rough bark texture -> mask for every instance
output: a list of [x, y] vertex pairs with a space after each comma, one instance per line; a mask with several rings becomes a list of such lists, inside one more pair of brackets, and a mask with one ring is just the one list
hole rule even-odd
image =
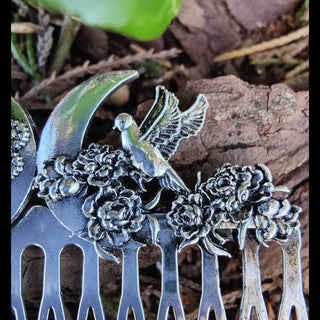
[[[285, 85], [277, 84], [270, 86], [253, 86], [233, 76], [226, 76], [208, 80], [191, 81], [176, 93], [180, 101], [180, 109], [187, 109], [194, 101], [198, 93], [206, 94], [210, 105], [203, 128], [197, 136], [181, 142], [179, 148], [171, 161], [172, 165], [182, 177], [188, 186], [192, 188], [195, 183], [197, 171], [201, 171], [203, 181], [210, 177], [216, 169], [226, 162], [241, 165], [253, 165], [257, 163], [264, 163], [269, 167], [273, 175], [275, 185], [285, 185], [291, 189], [290, 202], [304, 208], [300, 218], [303, 244], [302, 251], [302, 264], [304, 284], [304, 291], [307, 297], [309, 293], [308, 279], [309, 275], [308, 198], [308, 155], [309, 151], [308, 134], [308, 92], [294, 92]], [[199, 249], [193, 245], [182, 250], [179, 256], [180, 270], [180, 286], [182, 298], [188, 319], [196, 319], [196, 314], [201, 294], [201, 262]], [[161, 278], [156, 262], [161, 261], [160, 250], [152, 245], [141, 249], [140, 260], [140, 277], [141, 293], [147, 312], [147, 319], [154, 319], [160, 295], [160, 282]], [[281, 295], [281, 285], [282, 259], [279, 245], [273, 244], [268, 249], [262, 248], [260, 254], [260, 263], [265, 297], [270, 315], [277, 314]], [[235, 318], [242, 292], [241, 272], [242, 268], [241, 255], [236, 244], [228, 243], [228, 248], [232, 254], [232, 259], [220, 258], [221, 288], [230, 319]], [[70, 246], [63, 251], [61, 261], [64, 278], [62, 282], [62, 291], [70, 309], [75, 308], [80, 298], [81, 274], [80, 249]], [[31, 250], [25, 253], [22, 269], [24, 276], [24, 295], [29, 302], [39, 299], [41, 292], [41, 267], [43, 259], [39, 250]], [[120, 300], [121, 267], [107, 261], [101, 261], [101, 287], [103, 294], [116, 302]], [[137, 107], [136, 117], [138, 121], [142, 119], [154, 101], [149, 100]]]

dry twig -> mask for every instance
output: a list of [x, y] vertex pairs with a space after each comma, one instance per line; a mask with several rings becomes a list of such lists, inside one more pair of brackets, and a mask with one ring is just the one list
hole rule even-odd
[[14, 33], [38, 33], [40, 34], [44, 32], [44, 28], [42, 26], [31, 23], [25, 22], [17, 22], [15, 23], [11, 23], [11, 32]]
[[176, 48], [173, 48], [169, 50], [165, 50], [155, 53], [154, 54], [153, 49], [148, 51], [126, 56], [122, 58], [110, 56], [108, 60], [102, 61], [96, 64], [89, 65], [89, 61], [87, 61], [81, 66], [79, 66], [57, 77], [54, 72], [49, 78], [45, 79], [38, 85], [34, 87], [21, 97], [20, 101], [24, 102], [27, 100], [36, 98], [39, 93], [44, 90], [48, 93], [53, 90], [56, 95], [71, 87], [77, 79], [89, 74], [100, 74], [117, 68], [128, 67], [131, 63], [147, 60], [168, 59], [176, 57], [181, 51]]
[[309, 25], [306, 26], [284, 36], [257, 44], [246, 48], [243, 48], [224, 53], [218, 56], [213, 60], [216, 62], [220, 62], [233, 59], [252, 54], [268, 50], [285, 45], [289, 43], [308, 36], [309, 34]]
[[285, 78], [286, 80], [290, 79], [294, 77], [298, 74], [304, 71], [309, 68], [309, 59], [307, 60], [302, 62], [294, 68], [288, 72], [286, 73]]

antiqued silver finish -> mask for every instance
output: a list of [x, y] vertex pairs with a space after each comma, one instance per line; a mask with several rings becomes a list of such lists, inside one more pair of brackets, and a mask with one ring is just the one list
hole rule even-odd
[[[56, 319], [65, 319], [65, 311], [62, 301], [60, 286], [60, 253], [67, 244], [74, 244], [81, 248], [83, 255], [82, 293], [77, 316], [78, 320], [87, 319], [89, 308], [93, 309], [95, 319], [104, 320], [105, 316], [99, 293], [99, 259], [107, 259], [117, 263], [122, 262], [122, 288], [117, 320], [126, 320], [131, 308], [136, 320], [145, 320], [139, 285], [139, 263], [138, 254], [141, 247], [151, 243], [160, 247], [162, 255], [161, 280], [161, 296], [156, 320], [166, 320], [171, 307], [177, 320], [186, 320], [179, 289], [178, 254], [187, 245], [196, 244], [200, 247], [202, 258], [202, 295], [199, 307], [198, 320], [208, 320], [212, 307], [217, 320], [227, 320], [220, 288], [218, 259], [220, 255], [232, 258], [223, 245], [228, 241], [237, 241], [243, 257], [243, 294], [240, 309], [240, 319], [249, 319], [253, 309], [260, 320], [269, 319], [262, 292], [258, 252], [260, 245], [268, 246], [268, 241], [278, 241], [283, 251], [283, 294], [278, 318], [289, 320], [291, 309], [295, 307], [298, 320], [304, 320], [308, 318], [302, 287], [300, 256], [301, 240], [299, 218], [301, 209], [285, 199], [273, 196], [275, 191], [290, 192], [286, 187], [273, 186], [271, 171], [264, 165], [259, 163], [253, 167], [233, 165], [228, 163], [217, 169], [207, 181], [202, 182], [200, 174], [192, 192], [168, 162], [182, 139], [195, 135], [200, 131], [204, 123], [208, 102], [204, 95], [199, 94], [194, 104], [185, 113], [179, 110], [177, 97], [161, 86], [156, 87], [155, 101], [146, 117], [139, 127], [131, 115], [122, 113], [115, 120], [114, 128], [121, 131], [122, 148], [115, 149], [111, 146], [93, 143], [85, 147], [85, 134], [98, 106], [120, 86], [133, 80], [139, 75], [136, 71], [118, 71], [92, 78], [72, 90], [56, 107], [49, 118], [41, 135], [37, 155], [31, 125], [31, 121], [16, 103], [12, 101], [12, 119], [13, 162], [18, 165], [12, 169], [12, 190], [18, 187], [13, 183], [18, 179], [27, 184], [22, 199], [14, 194], [13, 203], [18, 209], [14, 209], [13, 218], [21, 217], [12, 226], [12, 306], [16, 319], [27, 319], [21, 293], [21, 256], [25, 248], [32, 244], [38, 246], [43, 250], [45, 258], [43, 292], [38, 319], [47, 319], [51, 308]], [[28, 210], [23, 210], [33, 181], [39, 198], [45, 199], [47, 207], [35, 206]], [[173, 190], [174, 196], [170, 209], [162, 213], [159, 207], [163, 188]], [[23, 151], [32, 141], [33, 147], [33, 162], [28, 162]], [[149, 193], [149, 182], [154, 179], [160, 184], [157, 193]], [[38, 174], [30, 173], [35, 167], [36, 156]], [[28, 167], [29, 176], [23, 176]]]
[[203, 126], [206, 110], [208, 107], [208, 102], [204, 95], [200, 94], [192, 107], [185, 112], [181, 113], [178, 107], [179, 102], [173, 93], [168, 92], [163, 86], [156, 86], [156, 98], [149, 112], [139, 127], [138, 126], [131, 115], [123, 113], [116, 117], [114, 127], [121, 131], [122, 146], [126, 150], [130, 152], [133, 165], [151, 177], [157, 177], [161, 185], [165, 188], [175, 190], [181, 189], [189, 192], [183, 181], [169, 164], [168, 161], [176, 150], [181, 140], [197, 134]]
[[53, 111], [42, 131], [37, 156], [37, 162], [38, 170], [41, 171], [44, 161], [62, 155], [67, 155], [72, 158], [77, 155], [81, 149], [89, 125], [95, 112], [102, 102], [106, 99], [121, 86], [137, 78], [139, 74], [135, 71], [131, 70], [130, 71], [112, 72], [96, 77], [84, 82], [69, 92], [60, 102]]
[[198, 320], [204, 320], [209, 319], [211, 306], [213, 307], [216, 319], [221, 320], [227, 320], [226, 313], [223, 303], [220, 287], [220, 282], [218, 262], [218, 256], [210, 254], [207, 250], [200, 246], [202, 255], [202, 293], [201, 300], [199, 308]]
[[279, 320], [284, 319], [289, 319], [291, 312], [293, 307], [295, 307], [297, 318], [303, 320], [307, 320], [308, 316], [306, 311], [306, 307], [303, 294], [303, 290], [301, 268], [301, 260], [300, 256], [301, 242], [301, 235], [299, 230], [294, 230], [289, 237], [289, 241], [280, 244], [283, 252], [283, 266], [284, 270], [283, 275], [283, 294], [280, 308], [278, 318]]
[[20, 215], [28, 201], [31, 194], [31, 188], [35, 174], [36, 164], [36, 145], [34, 133], [34, 124], [28, 112], [21, 107], [12, 97], [11, 99], [11, 193], [15, 196], [11, 198], [11, 223], [13, 223]]
[[117, 320], [123, 320], [127, 319], [129, 308], [132, 308], [136, 319], [145, 320], [142, 302], [140, 297], [139, 282], [138, 254], [139, 250], [143, 245], [131, 240], [122, 246], [122, 256], [123, 254], [122, 263], [122, 292], [118, 311]]
[[24, 155], [19, 151], [25, 147], [29, 140], [30, 136], [30, 131], [28, 125], [18, 120], [11, 120], [11, 141], [12, 139], [11, 148], [11, 180], [18, 176], [23, 170], [24, 164]]
[[159, 224], [159, 230], [156, 239], [156, 244], [160, 247], [162, 255], [162, 262], [161, 295], [158, 312], [157, 320], [163, 320], [167, 319], [169, 308], [173, 308], [174, 313], [177, 320], [184, 320], [185, 316], [181, 299], [180, 297], [179, 288], [178, 261], [177, 240], [172, 231], [167, 227], [166, 218], [162, 215], [155, 215]]
[[12, 249], [11, 258], [11, 304], [17, 319], [27, 319], [21, 291], [21, 283], [22, 279], [21, 266], [21, 257], [25, 248], [30, 245], [35, 245], [39, 247], [43, 250], [45, 257], [45, 261], [43, 281], [43, 294], [39, 311], [38, 319], [47, 319], [50, 308], [54, 312], [56, 319], [65, 319], [65, 314], [61, 295], [60, 284], [60, 254], [63, 248], [69, 244], [74, 244], [78, 246], [82, 249], [84, 259], [83, 264], [83, 269], [82, 292], [77, 319], [84, 319], [90, 306], [93, 309], [97, 319], [104, 320], [104, 314], [99, 293], [99, 286], [98, 257], [92, 245], [78, 237], [71, 237], [71, 232], [60, 224], [49, 209], [39, 206], [35, 206], [28, 211], [25, 216], [23, 222], [18, 223], [11, 231], [11, 245]]
[[253, 239], [247, 237], [244, 245], [243, 254], [243, 292], [241, 304], [240, 309], [240, 319], [249, 319], [254, 307], [258, 319], [264, 320], [268, 320], [268, 316], [266, 306], [263, 298], [261, 284], [261, 279], [259, 267], [259, 262], [258, 253], [260, 245]]

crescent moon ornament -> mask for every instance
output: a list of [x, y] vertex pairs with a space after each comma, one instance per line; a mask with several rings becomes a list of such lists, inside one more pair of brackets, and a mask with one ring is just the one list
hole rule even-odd
[[[58, 158], [60, 167], [65, 167], [67, 159], [75, 158], [81, 150], [86, 134], [95, 112], [104, 100], [111, 96], [117, 89], [139, 77], [138, 72], [134, 70], [127, 70], [123, 71], [116, 71], [94, 77], [82, 83], [69, 92], [60, 102], [52, 112], [43, 128], [37, 154], [37, 168], [39, 174], [43, 169], [45, 162], [51, 159]], [[66, 198], [60, 201], [54, 201], [48, 200], [47, 205], [53, 212], [59, 221], [67, 228], [77, 234], [86, 227], [87, 220], [83, 215], [81, 207], [82, 203], [79, 199], [84, 195], [82, 193], [75, 196]], [[56, 188], [60, 188], [61, 194], [66, 194], [77, 191], [79, 187], [71, 178], [64, 179], [60, 184], [56, 183]]]
[[80, 151], [88, 128], [96, 111], [102, 102], [112, 95], [118, 89], [122, 86], [134, 80], [140, 76], [136, 70], [128, 70], [124, 71], [115, 71], [92, 78], [82, 83], [67, 94], [60, 102], [53, 111], [47, 121], [42, 131], [37, 156], [37, 167], [39, 172], [44, 162], [50, 158], [63, 154], [73, 157]]

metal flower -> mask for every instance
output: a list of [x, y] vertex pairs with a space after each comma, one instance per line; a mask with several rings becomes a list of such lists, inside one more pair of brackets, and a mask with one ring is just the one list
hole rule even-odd
[[257, 213], [254, 217], [254, 222], [256, 226], [256, 237], [259, 242], [267, 247], [266, 241], [274, 239], [281, 241], [286, 241], [293, 230], [295, 230], [300, 226], [298, 219], [299, 215], [302, 210], [300, 207], [293, 205], [286, 199], [272, 199], [259, 204], [255, 210]]
[[215, 210], [215, 212], [220, 214], [224, 221], [230, 221], [238, 223], [247, 221], [250, 217], [252, 213], [251, 205], [271, 198], [274, 187], [272, 183], [272, 177], [268, 168], [261, 164], [256, 165], [256, 170], [254, 170], [249, 166], [242, 167], [237, 165], [232, 165], [229, 163], [225, 163], [221, 168], [217, 169], [213, 176], [206, 182], [201, 184], [199, 188], [199, 192], [206, 196], [211, 205]]
[[207, 235], [211, 228], [212, 211], [210, 209], [206, 212], [202, 212], [202, 198], [200, 194], [191, 194], [187, 196], [183, 195], [179, 195], [177, 199], [172, 204], [172, 210], [168, 213], [167, 217], [167, 221], [172, 228], [175, 232], [176, 236], [183, 238], [190, 243], [197, 242], [199, 238]]
[[195, 194], [183, 195], [179, 195], [177, 199], [172, 204], [171, 210], [166, 216], [168, 225], [174, 230], [176, 237], [182, 238], [179, 246], [179, 250], [186, 245], [198, 243], [208, 250], [211, 254], [230, 255], [220, 247], [219, 244], [215, 243], [212, 239], [214, 235], [213, 233], [215, 225], [214, 224], [215, 219], [214, 214], [214, 209], [208, 205], [203, 205], [203, 198], [201, 194], [197, 193]]
[[125, 150], [121, 149], [114, 150], [113, 146], [105, 145], [100, 145], [95, 143], [91, 143], [88, 148], [81, 151], [72, 165], [76, 176], [82, 177], [83, 179], [87, 179], [88, 185], [104, 188], [110, 179], [117, 179], [120, 177], [129, 176], [137, 183], [138, 187], [136, 191], [144, 192], [145, 190], [143, 184], [144, 182], [149, 181], [142, 171], [138, 171], [133, 166], [130, 160], [130, 157]]
[[73, 173], [72, 163], [71, 159], [65, 156], [60, 156], [55, 159], [51, 159], [45, 162], [42, 171], [36, 176], [35, 181], [39, 189], [38, 196], [47, 200], [59, 201], [64, 198], [79, 194], [83, 190], [85, 186], [85, 180], [76, 178]]
[[87, 227], [88, 235], [89, 238], [94, 241], [107, 240], [109, 244], [115, 247], [120, 247], [131, 238], [132, 234], [133, 234], [140, 230], [142, 226], [142, 221], [146, 218], [143, 214], [143, 207], [141, 198], [133, 190], [127, 189], [117, 180], [109, 180], [109, 181], [105, 188], [101, 188], [97, 193], [90, 196], [85, 200], [82, 206], [82, 211], [89, 220]]
[[120, 170], [123, 170], [121, 164], [119, 166], [119, 162], [125, 162], [125, 158], [122, 154], [120, 150], [114, 151], [113, 147], [108, 145], [100, 145], [93, 143], [86, 149], [81, 151], [73, 163], [74, 172], [80, 175], [79, 176], [85, 177], [90, 185], [100, 187], [104, 187], [110, 178], [116, 178], [121, 174]]

